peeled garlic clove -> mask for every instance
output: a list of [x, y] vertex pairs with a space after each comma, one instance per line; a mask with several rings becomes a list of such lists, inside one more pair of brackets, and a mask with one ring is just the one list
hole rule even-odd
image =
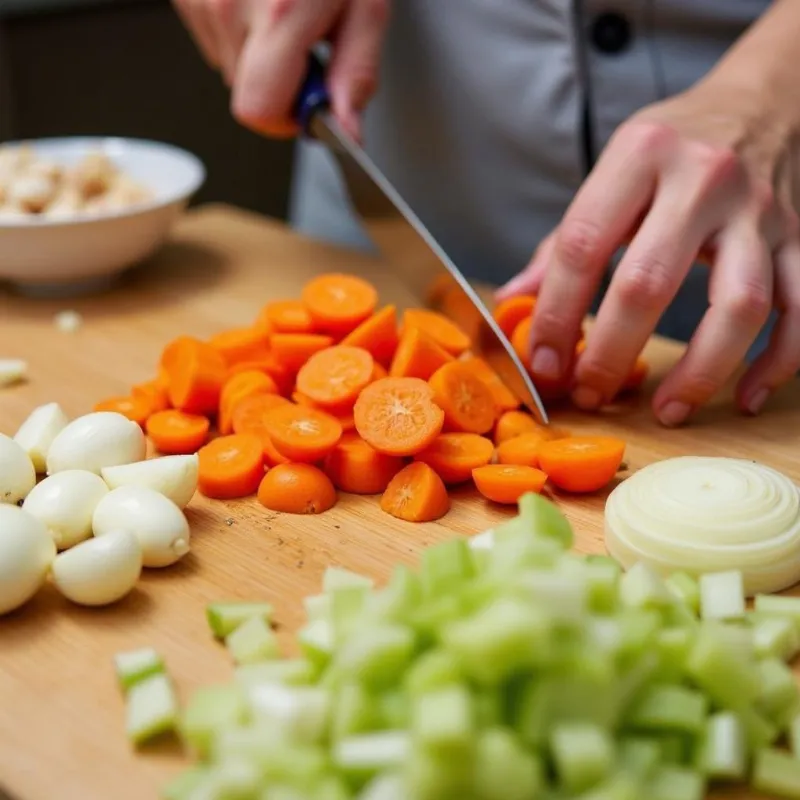
[[57, 556], [52, 565], [52, 574], [55, 585], [65, 597], [75, 603], [87, 606], [99, 606], [108, 605], [121, 599], [133, 589], [138, 581], [142, 570], [142, 552], [137, 536], [129, 530], [114, 530], [99, 538], [90, 539]]
[[37, 407], [22, 424], [13, 438], [25, 451], [33, 463], [37, 473], [43, 474], [46, 470], [46, 460], [49, 449], [54, 439], [69, 423], [69, 419], [58, 404], [54, 402]]
[[66, 470], [46, 478], [31, 490], [23, 504], [22, 508], [44, 523], [59, 550], [67, 549], [91, 537], [93, 514], [98, 504], [109, 491], [104, 481], [94, 473], [83, 470]]
[[44, 582], [48, 571], [56, 553], [55, 546], [43, 523], [15, 505], [0, 505], [0, 614], [5, 614], [23, 605], [35, 594]]
[[0, 387], [13, 385], [24, 380], [27, 375], [28, 366], [26, 361], [19, 359], [0, 359]]
[[154, 490], [142, 486], [128, 485], [110, 491], [98, 504], [93, 517], [94, 536], [100, 537], [118, 529], [130, 530], [136, 534], [142, 549], [144, 567], [164, 567], [173, 564], [190, 550], [190, 530], [188, 522], [180, 508], [171, 500]]
[[33, 463], [23, 448], [13, 439], [0, 433], [0, 503], [15, 504], [24, 499], [36, 484], [36, 474]]
[[140, 426], [121, 414], [114, 412], [95, 412], [78, 418], [67, 425], [55, 438], [51, 444], [47, 457], [47, 471], [49, 475], [69, 469], [84, 469], [99, 475], [102, 468], [139, 461], [146, 456], [146, 440]]
[[153, 489], [171, 500], [182, 509], [190, 502], [197, 488], [199, 460], [197, 454], [183, 455], [164, 456], [130, 464], [104, 468], [101, 472], [102, 477], [111, 490], [122, 486], [133, 485]]

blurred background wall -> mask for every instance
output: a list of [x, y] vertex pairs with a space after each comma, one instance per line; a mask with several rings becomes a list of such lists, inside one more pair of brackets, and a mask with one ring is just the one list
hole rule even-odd
[[227, 91], [218, 75], [205, 64], [167, 0], [0, 0], [0, 140], [71, 135], [120, 135], [155, 139], [175, 144], [196, 153], [208, 167], [208, 181], [195, 202], [212, 200], [231, 203], [279, 218], [285, 218], [292, 165], [292, 144], [264, 139], [241, 128], [229, 115]]

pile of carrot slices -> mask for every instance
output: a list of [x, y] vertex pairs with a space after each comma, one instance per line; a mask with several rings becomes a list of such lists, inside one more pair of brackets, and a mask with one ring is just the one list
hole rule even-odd
[[[323, 274], [306, 284], [299, 298], [268, 302], [250, 326], [221, 331], [207, 340], [182, 335], [164, 347], [155, 379], [133, 387], [129, 396], [112, 398], [97, 404], [96, 409], [118, 411], [141, 425], [160, 454], [199, 454], [199, 490], [210, 498], [229, 499], [255, 495], [266, 508], [286, 513], [315, 514], [328, 510], [337, 502], [337, 491], [380, 496], [380, 507], [390, 515], [412, 522], [432, 521], [446, 514], [452, 502], [450, 488], [472, 482], [483, 496], [496, 503], [515, 504], [523, 493], [541, 491], [547, 483], [566, 492], [595, 492], [610, 483], [621, 465], [625, 443], [613, 437], [572, 436], [568, 431], [538, 424], [485, 360], [472, 354], [470, 336], [437, 310], [411, 308], [399, 314], [393, 305], [380, 306], [376, 288], [354, 275]], [[535, 297], [517, 297], [500, 304], [494, 312], [499, 325], [524, 357]], [[638, 387], [647, 371], [642, 361], [627, 385]]]

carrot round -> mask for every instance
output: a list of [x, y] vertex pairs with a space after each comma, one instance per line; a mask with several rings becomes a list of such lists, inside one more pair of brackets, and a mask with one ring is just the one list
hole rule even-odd
[[479, 492], [490, 501], [502, 504], [516, 504], [521, 496], [529, 492], [540, 493], [549, 476], [544, 471], [528, 466], [516, 465], [491, 464], [474, 469], [472, 475], [476, 486]]
[[539, 450], [539, 459], [540, 465], [555, 486], [568, 492], [583, 493], [598, 491], [611, 482], [621, 465], [625, 449], [625, 442], [614, 437], [602, 436], [576, 436], [552, 440], [542, 444]]
[[337, 419], [341, 424], [343, 431], [351, 431], [354, 427], [354, 418], [352, 405], [350, 404], [340, 407], [326, 407], [315, 402], [310, 398], [299, 391], [295, 390], [292, 394], [292, 400], [299, 405], [313, 408], [317, 408], [324, 411]]
[[446, 428], [450, 430], [483, 434], [491, 430], [495, 422], [497, 410], [490, 390], [474, 373], [468, 365], [461, 361], [454, 361], [441, 367], [429, 378], [429, 383], [434, 393], [434, 402], [444, 411]]
[[146, 422], [146, 431], [148, 436], [157, 450], [164, 455], [192, 454], [198, 451], [204, 444], [207, 438], [210, 424], [206, 416], [189, 414], [175, 409], [171, 409], [153, 413]]
[[245, 497], [255, 493], [264, 474], [263, 452], [261, 442], [257, 436], [250, 434], [234, 434], [214, 439], [198, 451], [199, 470], [198, 475], [198, 490], [207, 497], [218, 499], [231, 499]]
[[167, 370], [169, 382], [168, 393], [171, 404], [176, 409], [195, 414], [213, 414], [217, 411], [222, 387], [227, 376], [227, 366], [221, 354], [208, 344], [188, 339], [176, 343]]
[[334, 506], [337, 500], [335, 487], [328, 476], [315, 466], [308, 464], [283, 464], [270, 469], [262, 479], [258, 489], [258, 498], [261, 504], [273, 511], [295, 514], [317, 514], [325, 512]]
[[440, 434], [444, 423], [444, 412], [433, 402], [433, 391], [426, 381], [416, 378], [397, 378], [389, 377], [373, 382], [362, 391], [354, 407], [355, 427], [361, 437], [379, 452], [397, 456], [410, 456], [422, 451]]
[[121, 414], [144, 428], [149, 417], [157, 410], [153, 398], [144, 394], [128, 396], [114, 397], [98, 402], [93, 410], [97, 412], [106, 411], [115, 412]]
[[258, 359], [250, 361], [244, 361], [230, 366], [228, 370], [228, 378], [241, 372], [246, 372], [259, 371], [271, 377], [275, 382], [281, 394], [286, 394], [291, 386], [292, 380], [292, 375], [285, 367], [280, 364], [272, 352], [268, 352]]
[[159, 379], [168, 381], [168, 374], [182, 357], [187, 345], [194, 345], [203, 344], [199, 338], [186, 335], [182, 335], [167, 343], [162, 351], [159, 362]]
[[427, 381], [441, 366], [454, 360], [453, 356], [444, 349], [426, 333], [418, 328], [412, 328], [404, 332], [399, 343], [389, 369], [389, 374], [394, 377], [409, 377], [422, 379]]
[[267, 413], [282, 405], [290, 405], [289, 400], [277, 394], [257, 393], [240, 398], [233, 406], [231, 412], [231, 422], [232, 430], [236, 433], [243, 433], [252, 432], [254, 428], [260, 428]]
[[300, 300], [288, 299], [269, 302], [261, 309], [256, 322], [256, 326], [271, 333], [314, 333], [314, 323], [308, 310]]
[[498, 445], [507, 440], [528, 433], [536, 433], [541, 431], [545, 428], [537, 422], [532, 415], [520, 410], [510, 410], [500, 415], [495, 425], [494, 438], [496, 444]]
[[482, 436], [471, 433], [443, 433], [430, 446], [416, 456], [416, 460], [426, 463], [439, 475], [446, 484], [457, 484], [470, 480], [473, 469], [488, 464], [492, 459], [494, 448], [492, 441]]
[[457, 325], [441, 313], [427, 309], [415, 308], [410, 308], [405, 311], [403, 317], [402, 334], [416, 327], [434, 340], [441, 347], [452, 355], [457, 356], [468, 350], [471, 344], [469, 336]]
[[348, 334], [373, 314], [379, 298], [376, 289], [368, 282], [356, 276], [337, 273], [329, 273], [317, 277], [306, 283], [301, 293], [301, 299], [315, 324], [320, 330], [340, 336]]
[[267, 375], [259, 371], [244, 371], [231, 376], [225, 383], [221, 392], [218, 422], [218, 429], [221, 434], [226, 435], [233, 432], [232, 417], [233, 410], [240, 401], [249, 396], [259, 394], [278, 394], [278, 387], [274, 380]]
[[349, 333], [340, 341], [342, 345], [360, 347], [369, 351], [377, 363], [387, 366], [391, 361], [398, 343], [397, 318], [396, 307], [392, 305], [387, 305], [368, 318]]
[[365, 495], [378, 494], [384, 491], [393, 477], [406, 465], [404, 459], [378, 452], [355, 432], [350, 432], [344, 434], [333, 450], [325, 459], [324, 470], [338, 489], [355, 494]]
[[210, 338], [209, 344], [220, 353], [228, 366], [244, 361], [251, 361], [259, 358], [267, 353], [269, 349], [269, 336], [265, 331], [255, 327], [241, 327], [222, 331]]
[[274, 334], [271, 338], [271, 352], [278, 364], [286, 371], [295, 374], [312, 355], [333, 345], [334, 341], [331, 336], [319, 334], [285, 333], [287, 334]]
[[133, 386], [131, 390], [132, 397], [145, 397], [149, 399], [153, 408], [153, 412], [169, 409], [170, 405], [166, 386], [160, 379], [154, 379]]
[[497, 448], [497, 460], [499, 464], [539, 467], [539, 449], [544, 442], [550, 441], [552, 437], [543, 430], [539, 430], [513, 437], [500, 443]]
[[496, 322], [505, 335], [510, 338], [516, 328], [523, 320], [532, 316], [536, 300], [533, 295], [519, 295], [504, 300], [498, 303], [494, 310], [493, 315]]
[[484, 359], [472, 356], [463, 360], [464, 364], [468, 366], [475, 376], [484, 382], [492, 395], [496, 409], [500, 412], [516, 409], [520, 406], [520, 401], [498, 374]]
[[450, 499], [441, 477], [427, 464], [419, 461], [406, 466], [392, 478], [381, 498], [380, 505], [383, 511], [399, 519], [411, 522], [427, 522], [437, 520], [446, 514], [450, 506]]
[[375, 363], [372, 354], [363, 348], [343, 345], [335, 345], [311, 356], [298, 372], [296, 382], [297, 390], [321, 407], [329, 407], [340, 408], [354, 403], [360, 392], [372, 381]]
[[647, 377], [649, 370], [649, 366], [647, 362], [643, 357], [638, 357], [631, 372], [624, 381], [621, 391], [625, 392], [634, 391], [640, 388]]
[[331, 452], [343, 433], [341, 424], [334, 416], [313, 407], [287, 404], [275, 408], [264, 416], [264, 428], [275, 448], [280, 454], [292, 461], [303, 462], [315, 462], [321, 460]]
[[528, 316], [522, 319], [514, 328], [510, 336], [510, 341], [514, 350], [526, 367], [529, 367], [532, 323], [532, 317]]

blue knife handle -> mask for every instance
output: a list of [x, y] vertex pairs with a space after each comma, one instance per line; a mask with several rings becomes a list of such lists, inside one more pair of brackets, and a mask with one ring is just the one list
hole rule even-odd
[[309, 134], [310, 126], [314, 116], [318, 111], [325, 110], [330, 104], [330, 96], [327, 88], [325, 64], [313, 53], [309, 56], [307, 72], [296, 102], [295, 113], [295, 120], [305, 133]]

